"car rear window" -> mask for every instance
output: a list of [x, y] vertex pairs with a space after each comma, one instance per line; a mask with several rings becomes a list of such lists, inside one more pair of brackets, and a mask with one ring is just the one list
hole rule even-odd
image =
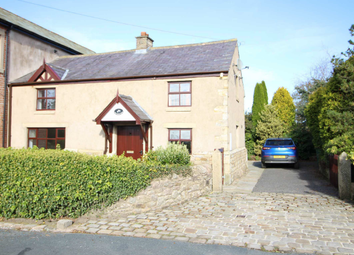
[[267, 140], [266, 143], [266, 145], [273, 146], [278, 146], [282, 145], [280, 146], [289, 145], [294, 145], [293, 141], [291, 140]]

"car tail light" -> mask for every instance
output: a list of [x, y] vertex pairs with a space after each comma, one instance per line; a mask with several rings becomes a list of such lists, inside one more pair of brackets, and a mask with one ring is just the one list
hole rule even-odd
[[288, 149], [296, 150], [296, 147], [288, 147]]
[[263, 147], [262, 150], [268, 150], [272, 148], [269, 147]]

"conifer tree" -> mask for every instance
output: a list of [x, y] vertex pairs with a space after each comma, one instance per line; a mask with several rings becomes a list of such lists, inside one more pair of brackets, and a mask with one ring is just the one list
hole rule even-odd
[[278, 113], [279, 118], [283, 121], [287, 129], [289, 129], [295, 122], [295, 106], [293, 100], [293, 99], [287, 89], [283, 87], [280, 87], [275, 93], [273, 97], [272, 102], [271, 104], [275, 106]]
[[255, 87], [254, 94], [252, 110], [252, 119], [253, 127], [257, 127], [257, 123], [260, 118], [259, 114], [261, 113], [264, 108], [268, 103], [268, 98], [266, 86], [264, 81], [260, 82], [262, 83], [257, 83]]
[[252, 157], [250, 156], [254, 155], [254, 141], [253, 136], [254, 130], [252, 122], [252, 113], [246, 112], [245, 115], [245, 144], [247, 149], [248, 155], [248, 157]]
[[256, 155], [260, 155], [261, 153], [261, 149], [266, 139], [271, 138], [282, 137], [283, 135], [284, 129], [284, 125], [283, 123], [278, 116], [278, 111], [277, 111], [275, 106], [271, 105], [266, 105], [264, 110], [262, 111], [260, 115], [260, 119], [258, 122], [256, 129], [256, 136], [259, 138], [256, 143], [255, 148], [254, 150]]
[[264, 101], [267, 106], [268, 103], [268, 94], [265, 82], [263, 81], [261, 82], [263, 93]]

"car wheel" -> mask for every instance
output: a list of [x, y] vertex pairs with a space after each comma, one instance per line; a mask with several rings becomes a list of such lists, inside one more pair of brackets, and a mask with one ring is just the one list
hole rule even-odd
[[262, 168], [266, 168], [266, 164], [262, 162], [261, 161], [261, 166]]
[[300, 165], [299, 162], [296, 162], [294, 165], [294, 169], [299, 169]]

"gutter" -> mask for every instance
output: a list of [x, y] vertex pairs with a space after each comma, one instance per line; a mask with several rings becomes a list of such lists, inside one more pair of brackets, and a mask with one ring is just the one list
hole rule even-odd
[[220, 74], [221, 73], [228, 74], [228, 71], [213, 71], [211, 72], [205, 72], [183, 73], [164, 74], [154, 75], [150, 75], [130, 76], [102, 78], [83, 79], [71, 80], [50, 81], [40, 82], [28, 82], [16, 83], [12, 83], [12, 87], [13, 86], [40, 85], [43, 84], [47, 85], [48, 84], [63, 83], [82, 82], [86, 82], [107, 81], [123, 80], [140, 79], [147, 79], [152, 78], [150, 79], [176, 77], [176, 76], [181, 77], [187, 76], [204, 75], [215, 75], [219, 76]]
[[[8, 57], [10, 48], [9, 45], [10, 39], [9, 41], [10, 31], [12, 28], [12, 26], [10, 26], [10, 27], [6, 32], [6, 47], [5, 66], [4, 85], [4, 100], [3, 119], [3, 135], [2, 140], [3, 142], [2, 147], [5, 148], [5, 146], [8, 147], [5, 145], [5, 141], [6, 119], [7, 121], [6, 115], [7, 97], [8, 79]], [[7, 117], [9, 117], [8, 115]]]

